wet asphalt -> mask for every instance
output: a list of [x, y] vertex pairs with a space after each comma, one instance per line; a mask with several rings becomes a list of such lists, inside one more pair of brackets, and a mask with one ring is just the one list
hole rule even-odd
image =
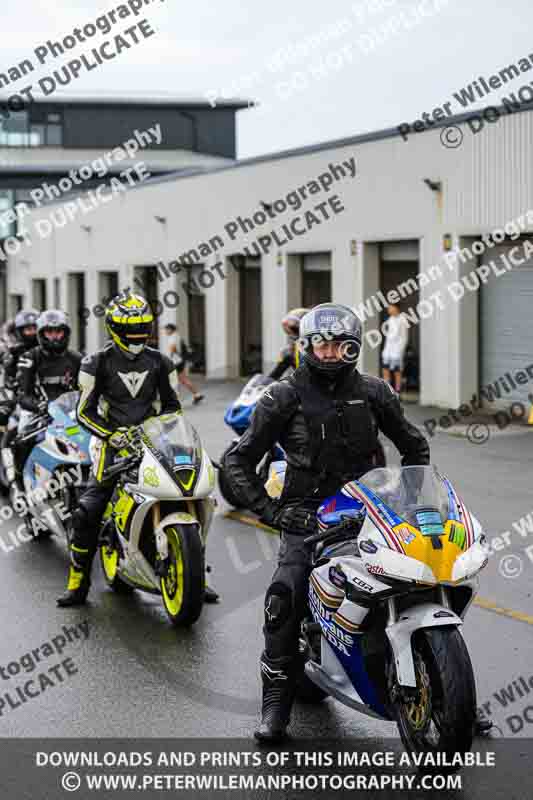
[[[0, 593], [3, 621], [0, 642], [0, 691], [5, 703], [0, 708], [0, 737], [250, 737], [257, 719], [260, 691], [258, 660], [262, 647], [262, 610], [264, 593], [275, 565], [277, 543], [274, 535], [226, 517], [227, 507], [221, 498], [208, 540], [208, 563], [212, 566], [211, 583], [221, 593], [222, 603], [205, 607], [199, 622], [190, 630], [172, 630], [158, 598], [138, 591], [131, 596], [116, 595], [105, 586], [99, 564], [95, 565], [89, 605], [81, 609], [58, 610], [54, 600], [64, 587], [67, 568], [67, 548], [62, 541], [24, 542], [15, 547], [8, 532], [16, 527], [15, 520], [0, 525]], [[520, 680], [533, 676], [533, 493], [532, 488], [533, 428], [492, 437], [479, 446], [462, 437], [439, 432], [431, 439], [432, 460], [450, 477], [470, 509], [482, 522], [493, 553], [481, 575], [479, 603], [471, 608], [462, 630], [474, 665], [479, 705], [484, 704], [497, 725], [496, 736], [517, 740], [533, 736], [533, 677], [529, 696]], [[365, 717], [329, 700], [320, 707], [296, 707], [291, 730], [296, 738], [397, 738], [396, 725]], [[233, 436], [222, 420], [227, 403], [236, 395], [240, 384], [214, 382], [205, 385], [206, 401], [194, 408], [185, 396], [185, 411], [196, 426], [211, 457], [216, 459]], [[16, 705], [16, 687], [43, 669], [65, 661], [48, 687], [31, 700]], [[28, 655], [49, 641], [56, 652], [31, 665]], [[407, 404], [406, 415], [418, 425], [428, 416], [425, 410]], [[469, 786], [465, 797], [488, 797], [481, 783]], [[530, 533], [523, 527], [523, 535], [512, 525], [532, 512]], [[26, 655], [25, 664], [16, 675], [10, 675], [6, 667]], [[398, 460], [392, 445], [385, 443], [389, 460]], [[512, 787], [505, 797], [524, 797]], [[63, 627], [76, 628], [79, 638], [64, 631]], [[508, 689], [515, 680], [523, 694]], [[507, 537], [493, 538], [509, 530]], [[11, 691], [11, 704], [4, 698]]]

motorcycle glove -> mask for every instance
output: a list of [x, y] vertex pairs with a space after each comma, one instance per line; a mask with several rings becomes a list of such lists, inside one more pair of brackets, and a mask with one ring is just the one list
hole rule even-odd
[[293, 534], [306, 536], [315, 533], [317, 529], [316, 510], [316, 503], [309, 507], [303, 502], [281, 506], [279, 500], [271, 499], [261, 513], [260, 520], [270, 526]]
[[108, 439], [110, 446], [117, 450], [125, 449], [130, 445], [135, 431], [135, 427], [119, 427]]
[[276, 517], [276, 526], [290, 534], [305, 536], [309, 536], [317, 532], [316, 507], [308, 507], [304, 504], [300, 503], [301, 504], [289, 505], [279, 511]]

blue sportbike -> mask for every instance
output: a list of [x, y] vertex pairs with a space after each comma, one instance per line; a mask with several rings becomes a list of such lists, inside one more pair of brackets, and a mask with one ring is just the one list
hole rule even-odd
[[[256, 374], [245, 385], [237, 398], [227, 409], [224, 416], [224, 422], [238, 435], [233, 440], [231, 445], [225, 450], [220, 459], [218, 466], [218, 478], [219, 488], [223, 497], [230, 506], [239, 507], [240, 503], [234, 494], [225, 476], [224, 458], [225, 454], [245, 432], [249, 425], [254, 410], [260, 398], [271, 384], [275, 382], [272, 378], [261, 374]], [[280, 460], [284, 458], [284, 450], [277, 444], [271, 452], [267, 454], [258, 467], [258, 474], [266, 481], [271, 462]]]

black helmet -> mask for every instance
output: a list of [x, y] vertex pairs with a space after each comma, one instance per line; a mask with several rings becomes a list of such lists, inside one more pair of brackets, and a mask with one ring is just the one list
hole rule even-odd
[[[66, 314], [60, 310], [53, 309], [44, 311], [39, 317], [37, 321], [37, 337], [41, 348], [49, 355], [60, 355], [64, 353], [68, 347], [71, 331]], [[63, 336], [59, 339], [50, 339], [46, 333], [51, 331], [63, 331]]]
[[36, 326], [37, 320], [39, 316], [39, 312], [36, 309], [20, 310], [16, 315], [14, 321], [15, 335], [17, 340], [29, 348], [35, 346], [37, 343], [37, 336], [36, 331], [30, 334], [24, 334], [24, 328]]
[[140, 295], [124, 293], [113, 298], [106, 309], [105, 316], [106, 329], [116, 346], [127, 356], [132, 359], [139, 355], [145, 348], [152, 331], [154, 318], [148, 302]]
[[289, 311], [283, 318], [281, 323], [284, 331], [291, 339], [297, 339], [299, 335], [300, 324], [301, 320], [310, 309], [304, 308], [296, 308]]
[[[300, 325], [300, 335], [298, 346], [306, 363], [324, 375], [335, 377], [354, 366], [358, 359], [362, 340], [362, 327], [359, 318], [349, 307], [334, 303], [324, 303], [313, 308], [302, 319]], [[314, 353], [313, 346], [325, 341], [342, 342], [339, 361], [328, 361], [319, 359]]]

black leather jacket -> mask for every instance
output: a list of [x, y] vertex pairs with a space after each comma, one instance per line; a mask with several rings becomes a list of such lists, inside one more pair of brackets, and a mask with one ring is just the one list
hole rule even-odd
[[137, 425], [153, 415], [171, 413], [182, 409], [177, 394], [178, 382], [176, 368], [170, 359], [157, 350], [148, 347], [134, 359], [129, 359], [111, 343], [95, 353], [83, 359], [79, 377], [81, 393], [77, 411], [78, 421], [95, 435], [105, 441], [117, 428]]
[[339, 385], [322, 383], [304, 363], [288, 378], [272, 385], [262, 396], [255, 410], [249, 427], [243, 436], [224, 456], [225, 473], [234, 492], [243, 505], [261, 514], [270, 502], [262, 481], [256, 473], [256, 465], [277, 441], [285, 449], [287, 461], [287, 470], [282, 501], [307, 500], [311, 497], [320, 500], [338, 490], [345, 482], [357, 478], [376, 465], [376, 445], [378, 428], [393, 442], [401, 454], [403, 466], [429, 464], [429, 445], [424, 436], [405, 417], [397, 395], [383, 380], [351, 370]]
[[11, 346], [6, 350], [1, 359], [1, 363], [4, 370], [4, 381], [7, 388], [14, 390], [16, 387], [16, 380], [19, 360], [21, 356], [33, 349], [22, 343], [18, 343]]
[[63, 355], [49, 355], [44, 353], [38, 345], [19, 357], [18, 361], [17, 380], [18, 401], [22, 409], [34, 412], [38, 411], [39, 401], [45, 398], [49, 401], [53, 401], [63, 393], [73, 389], [77, 389], [81, 358], [81, 354], [75, 351], [67, 350]]

